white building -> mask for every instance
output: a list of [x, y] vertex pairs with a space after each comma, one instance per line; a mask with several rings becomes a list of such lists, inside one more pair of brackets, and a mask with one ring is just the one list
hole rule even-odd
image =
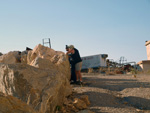
[[150, 60], [150, 40], [145, 42], [147, 43], [145, 44], [147, 52], [147, 60]]
[[148, 41], [146, 41], [145, 46], [146, 46], [147, 54], [147, 60], [144, 60], [137, 63], [141, 68], [144, 72], [150, 71], [150, 40]]

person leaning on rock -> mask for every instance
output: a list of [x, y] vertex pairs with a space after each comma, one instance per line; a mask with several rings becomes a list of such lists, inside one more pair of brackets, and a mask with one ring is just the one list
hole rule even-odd
[[[71, 57], [71, 53], [67, 54], [69, 59], [71, 71], [71, 76], [70, 83], [72, 84], [76, 83], [76, 78], [75, 69], [75, 65], [73, 59]], [[67, 44], [66, 46], [66, 50], [68, 53], [69, 50], [69, 46]]]
[[65, 54], [70, 54], [71, 52], [71, 58], [73, 59], [75, 66], [75, 70], [77, 83], [82, 83], [82, 79], [81, 70], [82, 64], [82, 60], [80, 56], [79, 52], [76, 48], [75, 49], [73, 45], [70, 45], [69, 47], [69, 51]]

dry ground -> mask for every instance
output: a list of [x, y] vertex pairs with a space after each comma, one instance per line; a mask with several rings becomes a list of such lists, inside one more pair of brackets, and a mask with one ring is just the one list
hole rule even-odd
[[88, 95], [90, 100], [91, 104], [88, 109], [96, 113], [150, 113], [150, 75], [136, 75], [136, 77], [131, 75], [110, 75], [92, 74], [82, 74], [84, 83], [83, 86], [75, 85], [73, 85], [73, 89], [76, 93], [77, 91], [77, 95]]

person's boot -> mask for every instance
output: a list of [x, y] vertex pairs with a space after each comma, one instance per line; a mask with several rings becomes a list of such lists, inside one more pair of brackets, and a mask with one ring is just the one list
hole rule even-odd
[[76, 83], [78, 85], [80, 85], [80, 80], [77, 80]]

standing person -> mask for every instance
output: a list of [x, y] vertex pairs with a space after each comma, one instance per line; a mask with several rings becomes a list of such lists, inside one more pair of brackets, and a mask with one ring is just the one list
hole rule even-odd
[[81, 72], [82, 64], [82, 60], [80, 56], [79, 52], [76, 48], [75, 49], [73, 45], [70, 45], [69, 48], [69, 52], [68, 50], [67, 54], [71, 53], [71, 58], [73, 59], [75, 66], [75, 70], [77, 83], [81, 84], [80, 83], [82, 84], [82, 77]]
[[[68, 56], [71, 70], [71, 80], [70, 78], [71, 84], [72, 84], [76, 83], [76, 79], [75, 66], [73, 59], [71, 57], [71, 53], [69, 53]], [[67, 44], [66, 46], [66, 50], [68, 53], [69, 49], [69, 46]]]

